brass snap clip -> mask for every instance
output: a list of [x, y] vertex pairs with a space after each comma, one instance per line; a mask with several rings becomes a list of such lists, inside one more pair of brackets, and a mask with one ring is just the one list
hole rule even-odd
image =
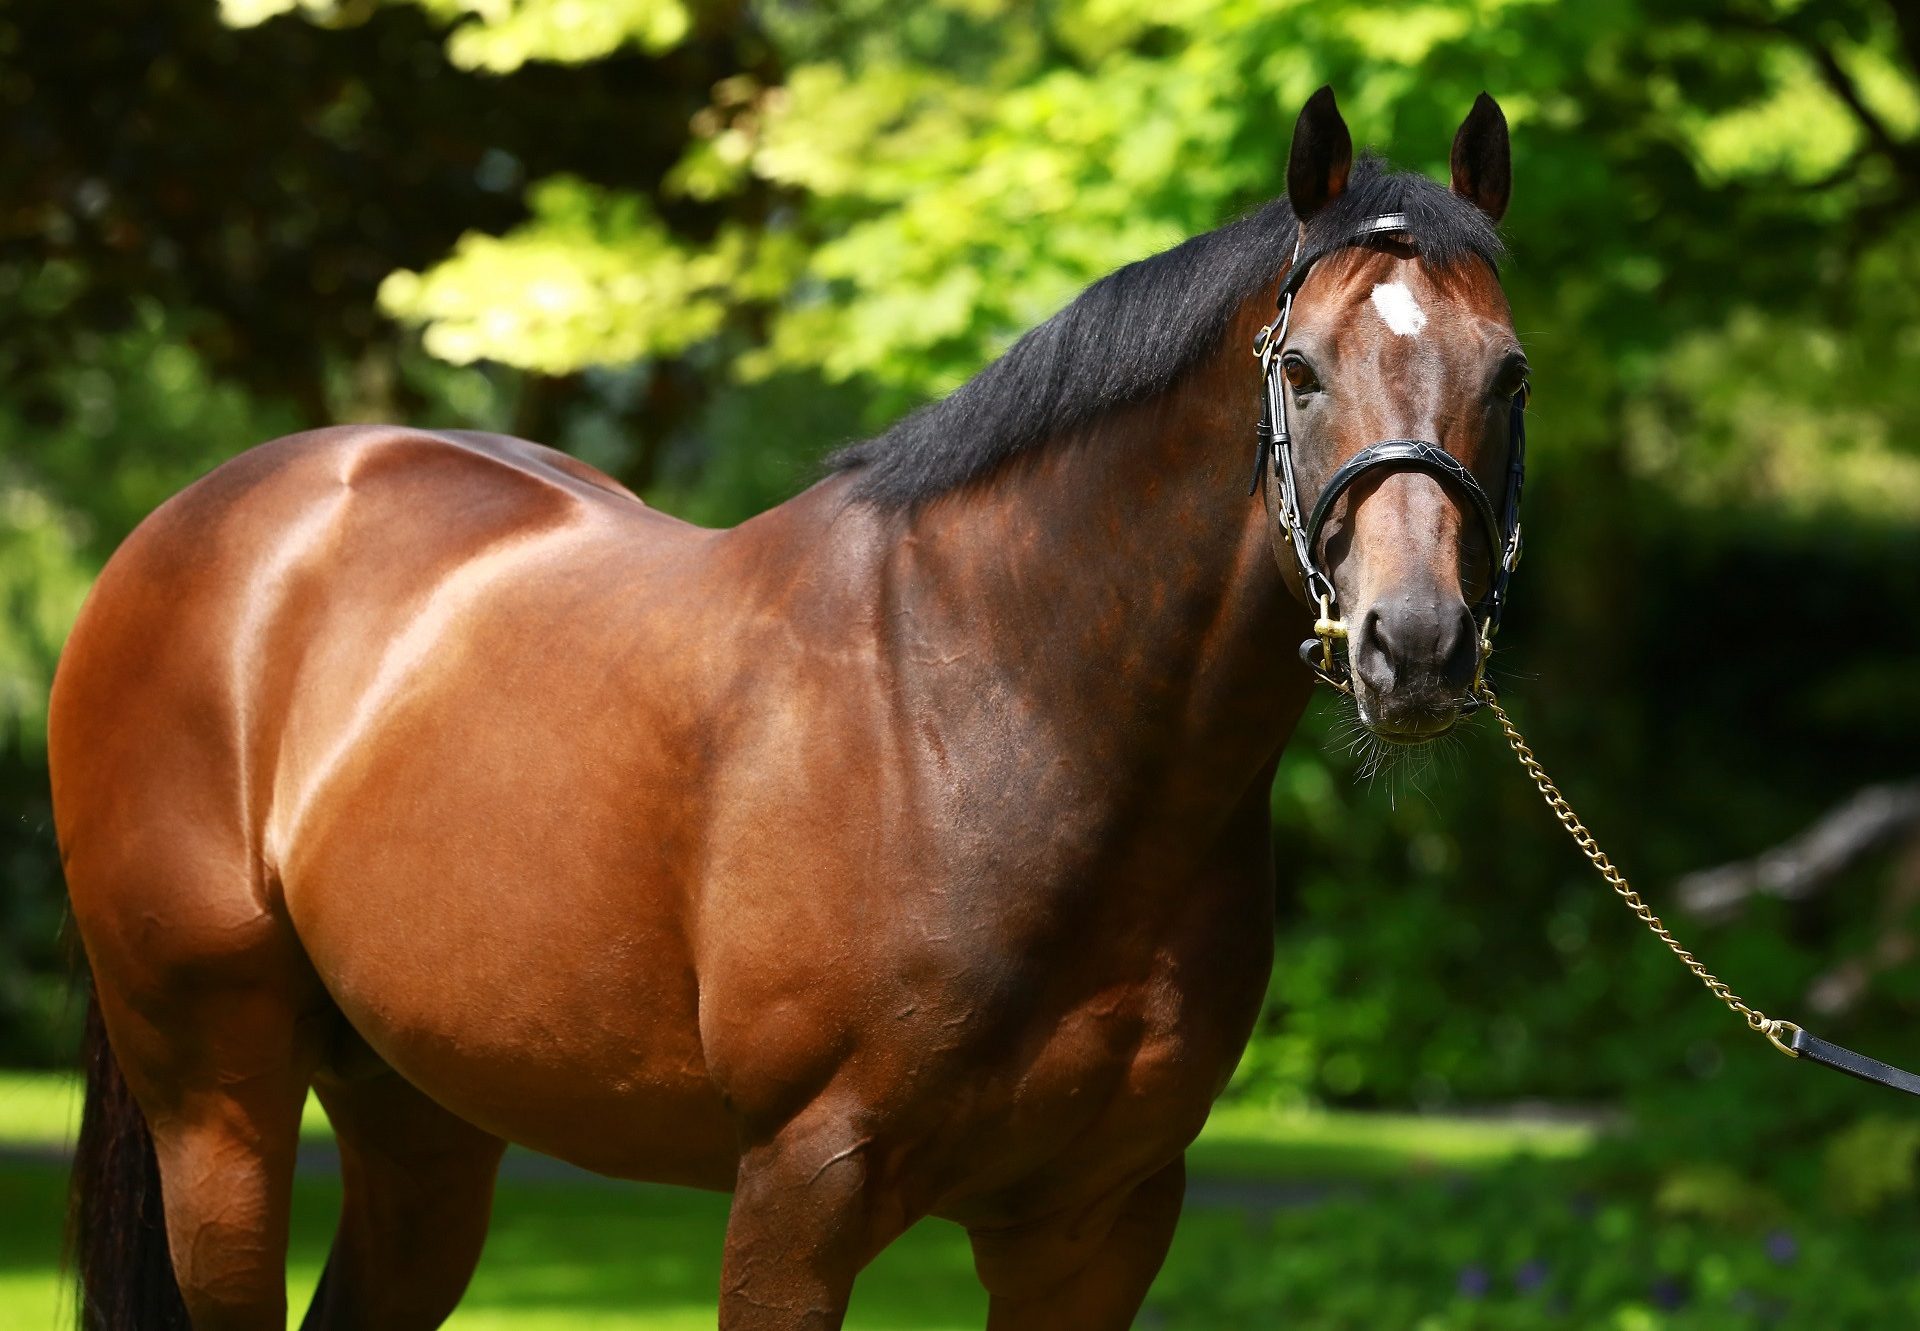
[[1775, 1047], [1788, 1056], [1796, 1059], [1800, 1056], [1790, 1043], [1792, 1036], [1802, 1033], [1802, 1028], [1790, 1021], [1783, 1019], [1768, 1019], [1762, 1029], [1766, 1037]]

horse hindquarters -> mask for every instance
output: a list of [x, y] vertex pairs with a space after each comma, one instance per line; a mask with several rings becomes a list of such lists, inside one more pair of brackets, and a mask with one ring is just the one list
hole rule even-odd
[[[223, 480], [171, 503], [133, 534], [103, 570], [63, 650], [50, 704], [48, 747], [55, 817], [76, 929], [85, 949], [99, 1015], [89, 1097], [101, 1108], [93, 1137], [112, 1158], [150, 1134], [164, 1220], [164, 1249], [147, 1226], [115, 1244], [103, 1215], [141, 1181], [128, 1166], [94, 1169], [85, 1155], [74, 1180], [88, 1301], [137, 1283], [155, 1298], [152, 1259], [166, 1251], [194, 1331], [284, 1326], [288, 1215], [301, 1107], [337, 1017], [275, 900], [259, 846], [256, 732], [246, 722], [264, 706], [253, 672], [237, 669], [232, 646], [250, 608], [236, 570], [251, 554], [230, 528]], [[146, 1327], [158, 1314], [143, 1306], [114, 1321], [104, 1312], [87, 1326]]]
[[[288, 1215], [301, 1109], [309, 1088], [342, 1046], [344, 1018], [321, 981], [286, 904], [271, 819], [303, 793], [282, 774], [328, 746], [414, 608], [467, 554], [512, 543], [531, 506], [557, 522], [578, 507], [548, 483], [456, 442], [394, 430], [338, 430], [285, 439], [241, 455], [167, 503], [126, 540], [97, 579], [63, 652], [49, 709], [49, 756], [56, 821], [75, 922], [94, 978], [102, 1030], [125, 1081], [128, 1119], [100, 1120], [96, 1141], [139, 1144], [137, 1120], [149, 1125], [164, 1211], [165, 1245], [99, 1245], [89, 1280], [105, 1297], [167, 1252], [193, 1329], [285, 1327]], [[451, 1309], [477, 1254], [498, 1146], [387, 1075], [387, 1090], [342, 1081], [323, 1089], [340, 1115], [348, 1201], [314, 1325], [433, 1326]], [[96, 1220], [140, 1180], [85, 1172], [75, 1180], [82, 1216]], [[427, 523], [402, 520], [438, 492], [449, 500]], [[300, 701], [318, 721], [289, 723]], [[147, 1311], [110, 1327], [151, 1325]], [[386, 1111], [415, 1129], [374, 1123]], [[391, 1246], [385, 1240], [406, 1227], [420, 1231]]]

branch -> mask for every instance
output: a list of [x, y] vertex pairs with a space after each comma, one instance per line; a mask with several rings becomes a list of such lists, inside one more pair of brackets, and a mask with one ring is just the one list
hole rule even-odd
[[1864, 101], [1852, 77], [1840, 62], [1834, 51], [1809, 35], [1795, 34], [1795, 38], [1814, 62], [1828, 88], [1848, 106], [1869, 137], [1904, 176], [1920, 174], [1913, 145], [1897, 140], [1879, 117]]
[[1824, 815], [1801, 835], [1752, 859], [1689, 874], [1677, 884], [1680, 903], [1691, 914], [1715, 920], [1734, 916], [1748, 898], [1760, 894], [1793, 901], [1810, 897], [1863, 858], [1906, 837], [1920, 835], [1920, 782], [1867, 787]]
[[[1920, 145], [1899, 140], [1862, 97], [1855, 82], [1832, 49], [1810, 33], [1781, 27], [1773, 18], [1735, 10], [1712, 19], [1714, 26], [1757, 39], [1777, 39], [1783, 37], [1799, 46], [1813, 62], [1827, 88], [1847, 106], [1875, 148], [1888, 158], [1898, 175], [1912, 182], [1920, 182]], [[1920, 20], [1897, 11], [1903, 46], [1910, 62], [1920, 61]], [[1827, 188], [1838, 181], [1831, 178], [1818, 184], [1815, 188]], [[1916, 63], [1915, 73], [1920, 75], [1920, 63]]]
[[1920, 11], [1910, 4], [1892, 3], [1889, 7], [1899, 34], [1902, 51], [1908, 63], [1910, 76], [1920, 79]]

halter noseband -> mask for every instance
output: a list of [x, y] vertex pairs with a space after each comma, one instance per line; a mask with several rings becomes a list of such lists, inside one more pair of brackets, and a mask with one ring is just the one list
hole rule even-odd
[[1265, 458], [1274, 488], [1275, 553], [1280, 562], [1280, 536], [1284, 533], [1311, 607], [1318, 605], [1313, 637], [1301, 643], [1301, 658], [1320, 680], [1343, 692], [1350, 692], [1348, 664], [1335, 654], [1334, 641], [1347, 637], [1347, 625], [1337, 612], [1337, 594], [1330, 576], [1319, 567], [1314, 552], [1337, 499], [1362, 476], [1376, 470], [1416, 470], [1431, 475], [1476, 513], [1487, 541], [1490, 563], [1487, 591], [1473, 610], [1478, 640], [1478, 663], [1465, 706], [1477, 707], [1485, 664], [1501, 621], [1509, 578], [1519, 561], [1522, 543], [1519, 512], [1525, 461], [1524, 414], [1527, 392], [1516, 393], [1510, 414], [1510, 455], [1504, 503], [1497, 517], [1494, 504], [1468, 467], [1433, 441], [1389, 438], [1366, 447], [1336, 469], [1303, 521], [1288, 421], [1282, 359], [1294, 297], [1314, 263], [1328, 254], [1383, 234], [1409, 231], [1402, 212], [1378, 215], [1339, 239], [1303, 254], [1298, 239], [1278, 299], [1278, 318], [1258, 332], [1253, 346], [1263, 374], [1262, 412], [1257, 432], [1259, 448], [1249, 495], [1259, 488]]

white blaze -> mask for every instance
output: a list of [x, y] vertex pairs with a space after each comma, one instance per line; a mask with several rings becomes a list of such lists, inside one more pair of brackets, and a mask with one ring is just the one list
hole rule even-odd
[[1392, 332], [1398, 335], [1409, 337], [1417, 336], [1427, 323], [1427, 317], [1407, 287], [1399, 282], [1375, 284], [1371, 294], [1371, 303]]

